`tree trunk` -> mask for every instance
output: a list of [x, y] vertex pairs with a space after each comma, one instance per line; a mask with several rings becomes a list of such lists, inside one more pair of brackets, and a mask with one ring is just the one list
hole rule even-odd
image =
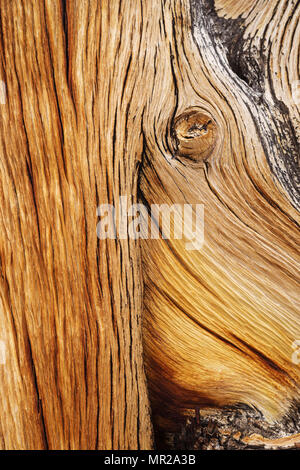
[[[177, 448], [230, 448], [295, 446], [299, 440], [300, 367], [293, 358], [295, 341], [300, 340], [299, 299], [299, 146], [299, 6], [296, 1], [274, 0], [190, 0], [0, 0], [0, 171], [1, 193], [0, 424], [0, 447], [4, 449], [150, 449], [153, 445], [148, 396], [149, 387], [157, 444]], [[121, 219], [121, 195], [131, 204], [204, 204], [204, 242], [200, 249], [186, 250], [187, 239], [134, 240], [127, 234], [111, 239], [97, 237], [97, 206], [109, 204], [115, 208], [117, 227]], [[143, 348], [148, 385], [144, 373]]]

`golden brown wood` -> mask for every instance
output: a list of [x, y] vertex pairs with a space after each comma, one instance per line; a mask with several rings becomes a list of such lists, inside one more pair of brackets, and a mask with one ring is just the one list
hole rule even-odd
[[142, 290], [138, 245], [128, 240], [98, 241], [96, 231], [97, 219], [96, 208], [101, 203], [118, 201], [119, 194], [136, 199], [137, 170], [143, 147], [141, 124], [143, 109], [140, 99], [143, 94], [142, 68], [136, 66], [144, 60], [145, 48], [141, 49], [133, 33], [143, 27], [142, 4], [128, 1], [124, 10], [118, 1], [1, 0], [1, 79], [6, 83], [7, 101], [0, 107], [1, 204], [1, 337], [6, 349], [6, 363], [0, 366], [0, 384], [1, 446], [6, 449], [134, 449], [151, 447], [151, 426], [142, 360], [141, 333]]
[[[299, 107], [292, 88], [299, 79], [299, 6], [296, 1], [162, 0], [0, 0], [0, 231], [1, 282], [0, 287], [0, 447], [6, 449], [150, 449], [153, 444], [146, 381], [143, 367], [142, 314], [146, 371], [156, 427], [170, 432], [177, 428], [181, 418], [192, 414], [195, 407], [221, 413], [225, 406], [248, 406], [259, 410], [267, 427], [291, 416], [299, 404], [300, 366], [292, 362], [293, 342], [300, 338], [299, 301]], [[141, 253], [139, 239], [98, 240], [96, 207], [107, 202], [119, 209], [119, 196], [125, 196], [130, 203], [205, 204], [205, 243], [200, 251], [186, 251], [185, 240], [143, 240]], [[298, 441], [296, 435], [284, 443]]]

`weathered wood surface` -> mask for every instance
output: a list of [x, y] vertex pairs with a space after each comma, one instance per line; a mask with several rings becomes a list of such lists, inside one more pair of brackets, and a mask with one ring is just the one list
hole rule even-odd
[[[0, 79], [6, 86], [5, 100], [2, 92], [0, 108], [0, 243], [1, 277], [0, 339], [6, 358], [0, 365], [0, 447], [4, 449], [147, 449], [153, 446], [147, 387], [143, 367], [142, 332], [142, 310], [144, 314], [144, 346], [146, 367], [155, 427], [160, 432], [175, 431], [193, 408], [220, 410], [232, 405], [259, 409], [261, 434], [252, 442], [265, 438], [275, 439], [299, 432], [299, 424], [279, 426], [277, 434], [268, 430], [275, 422], [288, 423], [294, 419], [299, 400], [300, 367], [291, 362], [292, 343], [300, 337], [299, 294], [299, 107], [291, 88], [299, 79], [299, 6], [296, 1], [158, 0], [0, 0]], [[139, 240], [97, 240], [96, 207], [106, 202], [118, 206], [119, 195], [147, 203], [203, 203], [205, 208], [205, 244], [200, 252], [186, 251], [183, 240], [143, 240], [141, 252]], [[201, 447], [195, 433], [188, 442], [173, 434], [169, 445]], [[205, 132], [190, 132], [186, 124], [191, 123]], [[203, 416], [196, 424], [207, 422]]]
[[[259, 411], [265, 435], [275, 439], [274, 421], [291, 422], [286, 427], [286, 435], [300, 430], [299, 421], [293, 424], [299, 404], [299, 388], [300, 368], [291, 361], [293, 341], [300, 336], [299, 295], [299, 152], [299, 104], [292, 89], [299, 79], [299, 3], [291, 1], [215, 1], [193, 0], [189, 3], [175, 2], [166, 23], [174, 25], [168, 36], [172, 54], [161, 44], [157, 54], [157, 63], [164, 64], [164, 78], [159, 99], [151, 104], [153, 110], [144, 124], [153, 131], [147, 134], [146, 154], [141, 185], [144, 200], [148, 203], [205, 203], [205, 243], [201, 251], [186, 251], [182, 240], [143, 242], [145, 296], [145, 354], [154, 415], [158, 427], [167, 430], [178, 429], [179, 415], [192, 407], [207, 408], [219, 408], [249, 405], [249, 422], [242, 424], [243, 435], [254, 432], [250, 425], [253, 407]], [[206, 122], [208, 131], [194, 135], [195, 145], [191, 144], [192, 131], [187, 127], [195, 128], [197, 110], [199, 129]], [[198, 441], [196, 432], [189, 443], [205, 449], [209, 441]], [[233, 420], [230, 436], [241, 430], [241, 425]], [[173, 436], [178, 445], [183, 445], [184, 439]], [[278, 426], [277, 438], [282, 436], [283, 426]], [[199, 425], [198, 434], [203, 437], [204, 430]]]
[[1, 0], [1, 78], [7, 86], [7, 103], [0, 108], [1, 200], [1, 337], [6, 346], [6, 364], [0, 366], [0, 440], [2, 448], [17, 449], [47, 448], [54, 449], [131, 449], [151, 447], [151, 427], [142, 359], [141, 336], [142, 288], [138, 245], [132, 241], [116, 240], [98, 241], [96, 230], [97, 221], [96, 208], [101, 203], [118, 201], [119, 194], [135, 199], [137, 192], [137, 170], [143, 147], [141, 98], [144, 88], [142, 63], [146, 50], [140, 48], [135, 33], [143, 27], [142, 3], [132, 2], [109, 1]]

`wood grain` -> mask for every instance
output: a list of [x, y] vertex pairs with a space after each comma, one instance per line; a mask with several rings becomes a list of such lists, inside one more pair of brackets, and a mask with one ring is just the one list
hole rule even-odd
[[[240, 405], [259, 410], [267, 432], [269, 425], [286, 417], [293, 421], [294, 405], [299, 406], [299, 367], [291, 361], [292, 344], [300, 335], [299, 306], [299, 146], [296, 137], [299, 120], [299, 106], [291, 95], [292, 81], [299, 78], [299, 4], [283, 1], [255, 2], [243, 9], [245, 2], [213, 2], [197, 0], [190, 2], [173, 2], [169, 18], [164, 20], [174, 28], [167, 30], [171, 54], [161, 46], [157, 55], [164, 65], [164, 84], [159, 88], [160, 78], [158, 72], [157, 89], [162, 93], [155, 103], [150, 103], [146, 125], [148, 130], [142, 181], [142, 199], [148, 203], [203, 203], [205, 210], [205, 243], [201, 251], [186, 251], [184, 240], [143, 242], [143, 253], [145, 292], [145, 318], [144, 339], [147, 370], [156, 425], [168, 431], [179, 428], [180, 415], [190, 414], [189, 408], [216, 409]], [[178, 120], [198, 110], [198, 128], [206, 120], [214, 123], [216, 141], [200, 166], [172, 146], [172, 132], [178, 136]], [[208, 136], [195, 134], [189, 141], [190, 155], [198, 155], [206, 148]], [[185, 136], [191, 137], [194, 131], [186, 129], [178, 148], [185, 145]], [[167, 103], [164, 98], [168, 77], [170, 89]], [[189, 118], [184, 121], [188, 129]]]
[[[293, 0], [214, 0], [0, 0], [0, 250], [1, 272], [0, 295], [0, 449], [150, 449], [153, 443], [145, 365], [156, 432], [177, 431], [182, 421], [197, 409], [196, 424], [208, 425], [201, 413], [216, 413], [222, 419], [242, 407], [248, 425], [254, 412], [259, 414], [261, 435], [240, 435], [240, 441], [278, 446], [297, 442], [300, 423], [289, 424], [298, 416], [300, 368], [291, 360], [293, 342], [300, 337], [299, 294], [299, 105], [292, 90], [299, 77], [299, 3]], [[131, 203], [205, 204], [205, 243], [200, 251], [186, 251], [184, 240], [97, 239], [97, 206], [112, 203], [118, 212], [120, 195]]]
[[1, 339], [6, 343], [6, 364], [0, 366], [1, 447], [7, 449], [134, 449], [151, 447], [151, 425], [142, 359], [141, 334], [142, 289], [138, 246], [133, 241], [117, 240], [98, 241], [96, 232], [97, 218], [96, 211], [98, 204], [118, 201], [119, 193], [134, 200], [137, 192], [137, 171], [143, 148], [141, 125], [143, 108], [141, 101], [144, 74], [142, 65], [145, 53], [133, 36], [133, 32], [143, 28], [142, 4], [128, 1], [124, 10], [118, 1], [37, 1], [1, 0], [1, 78], [7, 86], [7, 103], [0, 108], [1, 203]]

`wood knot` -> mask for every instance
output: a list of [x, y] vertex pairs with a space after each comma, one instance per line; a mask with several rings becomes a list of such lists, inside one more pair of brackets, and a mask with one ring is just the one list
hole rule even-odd
[[217, 132], [217, 127], [215, 121], [209, 116], [197, 110], [193, 109], [183, 113], [175, 119], [172, 131], [172, 136], [174, 143], [176, 158], [188, 160], [193, 163], [201, 164], [210, 156], [216, 144]]

